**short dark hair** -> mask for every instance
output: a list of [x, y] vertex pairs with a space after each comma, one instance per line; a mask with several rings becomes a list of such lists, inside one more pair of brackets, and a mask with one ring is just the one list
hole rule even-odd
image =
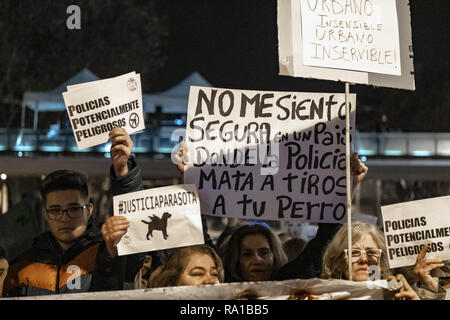
[[87, 177], [82, 173], [74, 171], [68, 170], [56, 170], [47, 175], [41, 183], [41, 191], [42, 199], [45, 203], [48, 193], [56, 191], [67, 190], [76, 190], [80, 192], [83, 197], [88, 197], [89, 193], [88, 188]]
[[0, 247], [0, 259], [6, 259], [8, 262], [8, 257], [6, 249], [1, 246]]

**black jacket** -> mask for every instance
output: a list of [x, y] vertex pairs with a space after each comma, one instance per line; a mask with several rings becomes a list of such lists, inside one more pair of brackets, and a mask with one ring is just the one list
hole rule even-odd
[[341, 226], [341, 224], [321, 223], [314, 239], [310, 240], [298, 257], [281, 268], [275, 278], [277, 280], [297, 279], [320, 278], [322, 271], [322, 256], [327, 246]]
[[[27, 296], [95, 291], [116, 290], [123, 289], [123, 285], [131, 275], [136, 274], [140, 267], [140, 256], [110, 257], [108, 253], [99, 228], [90, 221], [86, 230], [72, 246], [64, 252], [50, 231], [46, 232], [35, 239], [31, 248], [20, 255], [12, 262], [4, 283], [3, 296], [7, 297], [16, 296]], [[136, 191], [142, 186], [141, 171], [134, 158], [130, 157], [128, 163], [129, 173], [123, 177], [116, 178], [111, 165], [111, 180], [113, 195]], [[155, 265], [162, 264], [161, 260], [156, 254], [154, 258]]]
[[64, 252], [57, 241], [50, 232], [46, 232], [35, 239], [31, 248], [16, 258], [11, 265], [4, 283], [3, 297], [22, 296], [31, 296], [53, 294], [71, 293], [91, 291], [100, 291], [105, 289], [105, 284], [111, 282], [111, 275], [118, 272], [117, 265], [113, 263], [113, 258], [109, 257], [100, 232], [93, 224], [89, 223], [88, 228], [72, 247]]

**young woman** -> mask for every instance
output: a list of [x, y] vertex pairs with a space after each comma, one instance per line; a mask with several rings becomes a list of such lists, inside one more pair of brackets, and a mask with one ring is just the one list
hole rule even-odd
[[262, 281], [273, 280], [274, 276], [283, 265], [287, 262], [287, 258], [279, 239], [270, 229], [260, 225], [244, 225], [236, 230], [231, 237], [223, 257], [226, 268], [226, 282], [257, 281]]

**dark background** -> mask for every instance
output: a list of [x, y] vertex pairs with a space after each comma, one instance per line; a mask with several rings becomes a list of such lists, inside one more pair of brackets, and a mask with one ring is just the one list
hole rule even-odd
[[[198, 0], [184, 1], [180, 0], [62, 1], [1, 0], [0, 5], [0, 106], [4, 112], [0, 119], [0, 128], [20, 128], [20, 103], [24, 90], [41, 91], [53, 89], [86, 67], [101, 78], [112, 77], [135, 70], [141, 74], [143, 93], [165, 91], [196, 70], [216, 87], [243, 89], [328, 92], [344, 92], [344, 83], [278, 76], [277, 2], [273, 0]], [[388, 129], [396, 131], [448, 132], [450, 127], [449, 37], [450, 1], [446, 0], [410, 0], [416, 87], [416, 91], [412, 91], [357, 85], [351, 85], [351, 92], [357, 93], [357, 128], [362, 131], [375, 131], [382, 113], [388, 115]], [[67, 6], [77, 4], [81, 10], [81, 30], [67, 30]], [[26, 116], [26, 127], [31, 127], [32, 112]]]

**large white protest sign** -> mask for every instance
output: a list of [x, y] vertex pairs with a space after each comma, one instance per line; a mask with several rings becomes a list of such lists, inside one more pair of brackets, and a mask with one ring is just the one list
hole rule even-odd
[[426, 259], [441, 259], [446, 260], [450, 259], [450, 196], [445, 196], [390, 205], [381, 207], [389, 262], [390, 268], [395, 268], [414, 265], [416, 261], [418, 253], [426, 242], [430, 243]]
[[288, 76], [321, 79], [404, 89], [415, 90], [409, 0], [350, 0], [278, 0], [278, 28], [279, 74]]
[[[250, 219], [275, 220], [291, 220], [317, 222], [342, 222], [346, 213], [345, 145], [345, 94], [235, 90], [192, 86], [189, 97], [186, 141], [188, 160], [184, 175], [185, 182], [195, 184], [198, 189], [203, 214]], [[354, 132], [355, 122], [356, 97], [353, 93], [349, 98], [351, 109], [351, 131]]]
[[198, 194], [194, 185], [185, 184], [151, 189], [115, 196], [113, 198], [114, 216], [125, 216], [130, 223], [129, 228], [118, 244], [118, 251], [119, 255], [123, 255], [200, 244], [204, 243], [202, 224], [200, 212], [200, 203]]
[[305, 65], [371, 72], [396, 75], [401, 75], [399, 40], [396, 7], [395, 0], [355, 0], [351, 1], [339, 0], [328, 1], [310, 0], [301, 0], [302, 35], [304, 52], [303, 57]]
[[74, 135], [77, 145], [80, 150], [107, 142], [109, 137], [109, 132], [115, 127], [122, 127], [130, 134], [136, 133], [146, 128], [143, 113], [142, 95], [140, 75], [133, 72], [118, 77], [70, 86], [63, 96]]

